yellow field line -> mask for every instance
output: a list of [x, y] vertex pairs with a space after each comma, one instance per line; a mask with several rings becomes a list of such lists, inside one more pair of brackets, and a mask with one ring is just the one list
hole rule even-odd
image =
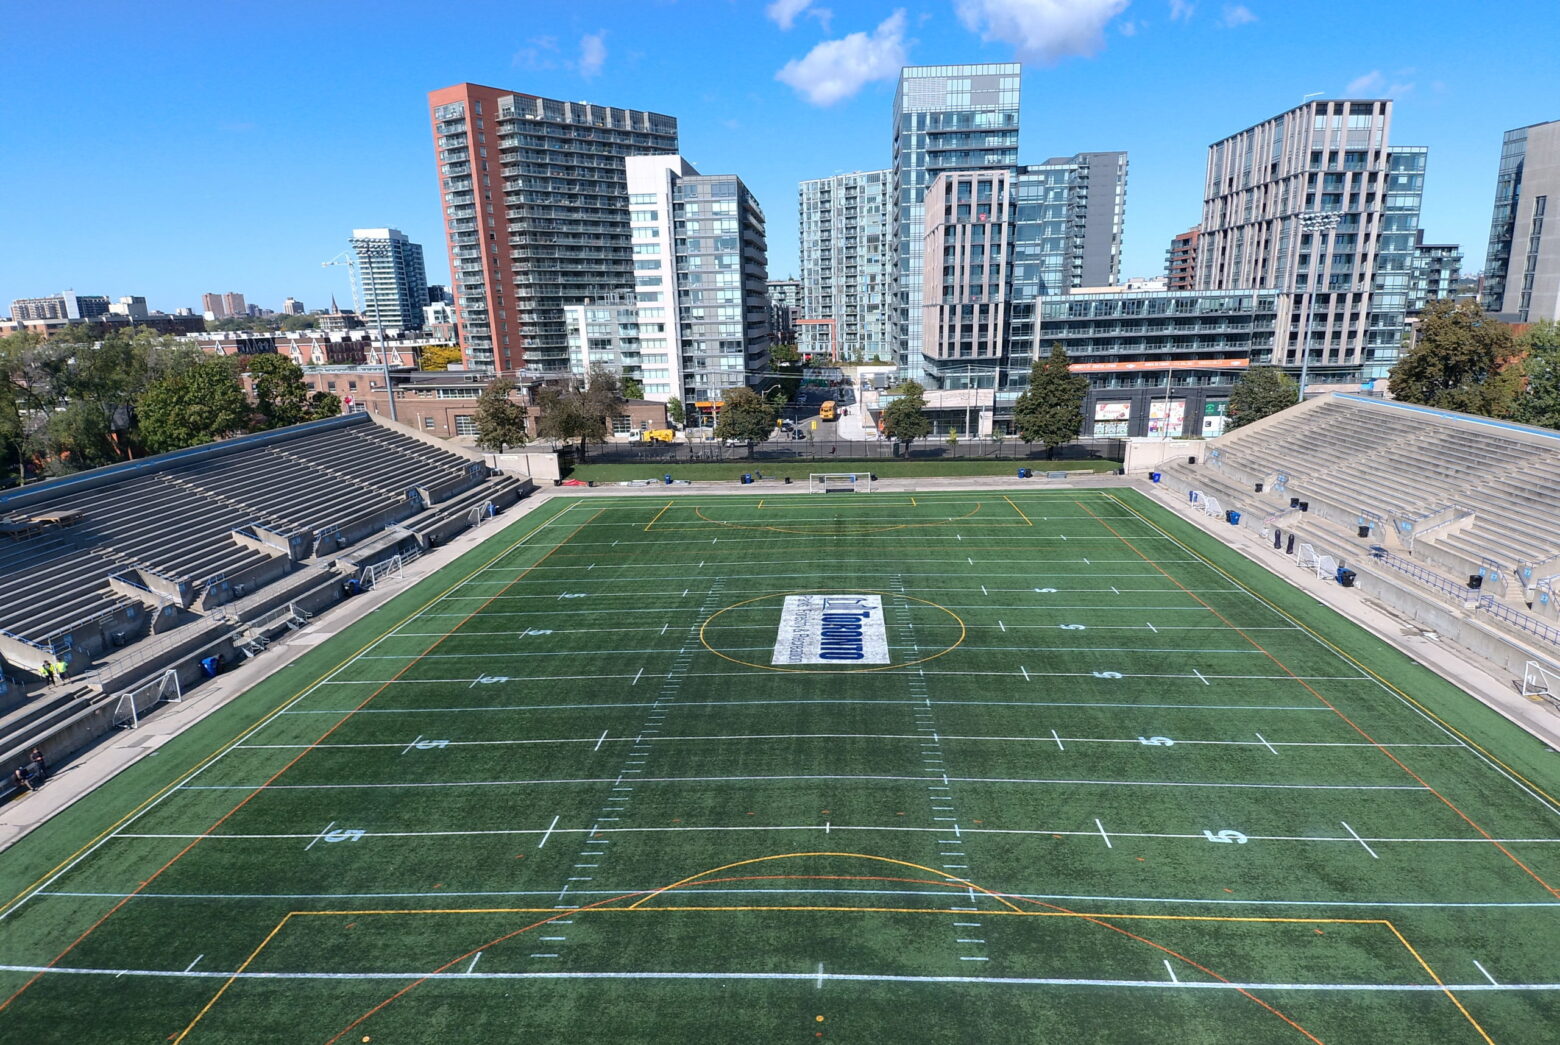
[[0, 907], [0, 914], [4, 913], [107, 836], [138, 815], [173, 788], [261, 728], [282, 709], [321, 684], [393, 632], [412, 620], [476, 575], [497, 562], [570, 509], [566, 508], [541, 523], [490, 559], [386, 629], [308, 684], [265, 713], [229, 741], [197, 762], [86, 843]]
[[649, 532], [655, 523], [664, 513], [672, 507], [674, 502], [669, 500], [644, 528], [644, 532]]
[[1010, 497], [1004, 495], [1003, 498], [1019, 515], [1029, 526], [1035, 525], [1029, 518]]
[[1555, 806], [1560, 808], [1560, 801], [1457, 729], [1410, 695], [1293, 616], [1207, 558], [1188, 547], [1131, 506], [1110, 494], [1105, 494], [1111, 499], [1205, 564], [1308, 634], [1315, 640], [1432, 719], [1444, 729], [1458, 738]]
[[[510, 580], [500, 592], [490, 597], [394, 673], [393, 678], [382, 684], [308, 746], [225, 813], [209, 827], [128, 893], [46, 964], [45, 968], [52, 968], [202, 841], [328, 738], [354, 715], [383, 692], [391, 682], [397, 680], [493, 602], [538, 567], [601, 514], [599, 510], [571, 531], [569, 535]], [[40, 970], [0, 1004], [2, 1011], [34, 985], [42, 975]]]
[[1452, 992], [1419, 953], [1389, 920], [1386, 925], [1403, 946], [1408, 950], [1431, 978], [1442, 990], [1488, 1045], [1495, 1045], [1491, 1038]]
[[258, 956], [261, 952], [282, 929], [293, 916], [293, 912], [289, 912], [273, 928], [235, 971], [221, 986], [199, 1011], [186, 1027], [172, 1039], [173, 1045], [179, 1045], [238, 978]]

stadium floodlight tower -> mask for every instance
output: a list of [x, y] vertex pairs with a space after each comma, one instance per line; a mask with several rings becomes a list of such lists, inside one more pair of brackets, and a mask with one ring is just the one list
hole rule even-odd
[[[359, 300], [358, 288], [360, 284], [357, 247], [343, 251], [328, 261], [321, 263], [323, 267], [345, 266], [349, 268], [351, 275], [351, 290], [354, 307], [361, 317], [364, 308]], [[380, 312], [376, 307], [375, 314], [377, 346], [383, 373], [391, 421], [398, 421], [397, 412], [385, 344], [385, 337]], [[372, 254], [381, 249], [378, 244], [370, 242], [363, 249]], [[381, 248], [388, 254], [390, 246], [387, 240]]]
[[[1341, 219], [1341, 214], [1334, 212], [1306, 212], [1299, 215], [1300, 231], [1314, 236], [1311, 251], [1312, 265], [1307, 287], [1307, 296], [1300, 347], [1301, 353], [1301, 366], [1297, 402], [1304, 403], [1308, 378], [1310, 342], [1316, 292], [1316, 280], [1323, 271], [1317, 260], [1320, 256], [1319, 246], [1322, 237], [1336, 229]], [[1296, 282], [1298, 279], [1298, 264], [1296, 270]]]

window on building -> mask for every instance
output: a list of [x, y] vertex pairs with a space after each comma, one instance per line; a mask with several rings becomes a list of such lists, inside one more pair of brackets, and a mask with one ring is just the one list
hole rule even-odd
[[477, 433], [476, 428], [476, 422], [472, 416], [464, 415], [458, 415], [455, 419], [456, 432], [457, 436], [468, 437], [475, 437]]
[[423, 427], [428, 430], [431, 430], [435, 428], [435, 419], [431, 416], [425, 416], [423, 419]]

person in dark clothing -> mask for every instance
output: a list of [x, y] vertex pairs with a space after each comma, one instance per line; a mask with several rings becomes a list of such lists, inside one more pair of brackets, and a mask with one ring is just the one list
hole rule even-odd
[[13, 782], [19, 791], [29, 791], [34, 790], [29, 780], [25, 768], [18, 766], [13, 773]]
[[47, 767], [45, 757], [39, 747], [33, 747], [30, 756], [35, 780], [40, 783], [47, 777]]

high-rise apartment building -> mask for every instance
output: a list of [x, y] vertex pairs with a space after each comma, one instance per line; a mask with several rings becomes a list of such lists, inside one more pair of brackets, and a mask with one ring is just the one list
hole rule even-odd
[[769, 308], [771, 340], [773, 344], [795, 344], [798, 335], [794, 320], [800, 316], [802, 297], [802, 283], [798, 279], [770, 280], [766, 283]]
[[[1210, 145], [1202, 229], [1198, 242], [1197, 287], [1201, 290], [1268, 289], [1278, 291], [1279, 335], [1270, 359], [1252, 359], [1298, 370], [1307, 362], [1312, 383], [1355, 384], [1386, 377], [1397, 356], [1403, 333], [1418, 234], [1426, 149], [1390, 145], [1392, 101], [1353, 99], [1311, 101]], [[1310, 334], [1302, 356], [1301, 339]]]
[[109, 314], [111, 301], [104, 295], [78, 295], [74, 291], [68, 290], [59, 294], [41, 298], [17, 299], [12, 302], [12, 318], [17, 321], [76, 320], [88, 320]]
[[301, 315], [305, 314], [306, 310], [302, 302], [292, 297], [289, 297], [284, 300], [283, 307], [281, 311], [282, 315]]
[[1547, 236], [1545, 228], [1548, 199], [1555, 198], [1560, 207], [1560, 120], [1509, 130], [1503, 137], [1485, 269], [1483, 308], [1513, 322], [1530, 322], [1542, 319], [1560, 319], [1560, 219], [1549, 219]]
[[208, 292], [202, 294], [202, 312], [211, 318], [219, 320], [227, 318], [228, 314], [224, 307], [221, 294]]
[[922, 254], [925, 232], [924, 197], [933, 180], [942, 172], [1016, 167], [1018, 151], [1021, 67], [1017, 64], [983, 64], [977, 65], [905, 67], [900, 74], [893, 107], [893, 156], [891, 194], [895, 302], [892, 319], [894, 346], [903, 375], [922, 380]]
[[469, 367], [510, 371], [522, 366], [567, 372], [570, 363], [563, 307], [634, 288], [636, 255], [632, 249], [623, 157], [677, 152], [677, 120], [660, 114], [544, 98], [466, 83], [431, 92], [429, 106], [462, 345]]
[[892, 171], [854, 172], [800, 182], [798, 195], [802, 300], [799, 312], [798, 349], [824, 359], [837, 352], [841, 359], [891, 358], [892, 260], [897, 244], [890, 231]]
[[726, 389], [745, 384], [757, 385], [767, 371], [770, 345], [767, 287], [767, 247], [763, 210], [740, 178], [732, 175], [702, 175], [679, 155], [632, 156], [624, 160], [635, 263], [634, 290], [638, 305], [639, 344], [646, 399], [662, 401], [678, 397], [696, 404], [718, 402]]
[[357, 259], [356, 271], [363, 311], [362, 317], [366, 325], [385, 329], [418, 330], [423, 326], [422, 308], [428, 303], [426, 275], [422, 248], [396, 228], [353, 229], [350, 245]]
[[925, 196], [922, 308], [922, 361], [926, 378], [943, 387], [1003, 388], [1024, 383], [1034, 353], [1038, 301], [1081, 288], [1112, 286], [1118, 281], [1126, 189], [1127, 157], [1123, 152], [1081, 154], [1013, 168], [940, 173]]
[[1194, 289], [1196, 281], [1196, 272], [1197, 246], [1201, 231], [1200, 225], [1194, 227], [1172, 238], [1170, 245], [1166, 253], [1166, 286], [1168, 290], [1176, 291]]
[[1424, 310], [1429, 301], [1456, 296], [1463, 256], [1460, 246], [1455, 244], [1424, 244], [1422, 229], [1419, 234], [1414, 257], [1408, 311], [1411, 316]]
[[248, 307], [243, 294], [235, 292], [226, 292], [221, 297], [222, 305], [225, 316], [234, 317], [248, 316]]

